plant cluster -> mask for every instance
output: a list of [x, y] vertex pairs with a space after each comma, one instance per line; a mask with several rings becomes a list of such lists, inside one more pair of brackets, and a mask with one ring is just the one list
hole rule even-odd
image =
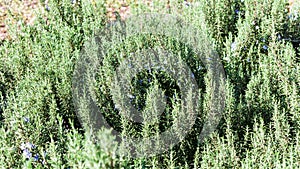
[[[216, 130], [202, 142], [197, 142], [209, 112], [213, 107], [211, 95], [213, 91], [209, 86], [212, 78], [191, 46], [171, 37], [148, 34], [141, 34], [119, 41], [107, 43], [108, 49], [96, 74], [95, 80], [91, 86], [95, 93], [97, 105], [111, 126], [123, 134], [137, 137], [154, 136], [166, 131], [172, 126], [179, 125], [181, 92], [176, 80], [160, 67], [146, 68], [137, 74], [130, 81], [130, 87], [128, 95], [129, 102], [138, 110], [142, 112], [156, 111], [156, 97], [166, 101], [165, 108], [160, 117], [152, 116], [149, 123], [135, 123], [123, 117], [111, 94], [112, 88], [118, 88], [113, 81], [114, 73], [124, 60], [130, 58], [134, 52], [158, 47], [166, 49], [181, 58], [190, 68], [199, 88], [198, 111], [196, 122], [185, 138], [177, 145], [165, 152], [151, 157], [134, 159], [129, 156], [117, 154], [117, 149], [123, 149], [122, 145], [117, 145], [109, 130], [90, 131], [84, 126], [77, 115], [72, 96], [72, 80], [77, 63], [86, 42], [101, 30], [115, 24], [108, 21], [105, 1], [87, 1], [53, 0], [48, 2], [45, 9], [47, 20], [41, 14], [31, 26], [23, 22], [18, 25], [11, 23], [9, 35], [14, 35], [11, 40], [7, 39], [2, 41], [0, 47], [0, 162], [1, 168], [210, 168], [297, 168], [300, 164], [300, 58], [298, 49], [300, 36], [300, 21], [296, 8], [289, 12], [287, 0], [218, 0], [210, 1], [202, 0], [187, 2], [172, 0], [168, 1], [170, 8], [166, 8], [165, 3], [158, 0], [153, 0], [151, 7], [141, 3], [128, 2], [133, 15], [141, 15], [145, 12], [153, 11], [175, 15], [204, 33], [212, 48], [218, 53], [226, 73], [225, 98], [225, 109]], [[145, 120], [150, 114], [141, 114]], [[129, 69], [133, 65], [127, 64]]]

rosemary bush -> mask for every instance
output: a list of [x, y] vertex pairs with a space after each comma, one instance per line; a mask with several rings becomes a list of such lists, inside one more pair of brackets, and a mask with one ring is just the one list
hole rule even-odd
[[[176, 79], [161, 68], [146, 68], [136, 74], [130, 82], [130, 103], [141, 112], [142, 117], [151, 121], [143, 124], [133, 122], [122, 116], [114, 100], [112, 89], [122, 90], [113, 81], [114, 73], [124, 60], [131, 58], [132, 53], [146, 49], [164, 48], [180, 58], [190, 67], [199, 89], [199, 97], [197, 103], [197, 111], [195, 124], [182, 141], [163, 153], [148, 157], [133, 158], [127, 154], [121, 154], [116, 151], [129, 148], [123, 145], [118, 145], [110, 130], [104, 129], [95, 131], [84, 125], [78, 115], [72, 92], [73, 77], [77, 62], [85, 48], [84, 44], [101, 30], [112, 27], [118, 23], [109, 23], [106, 17], [105, 2], [99, 1], [86, 1], [52, 0], [45, 7], [46, 15], [40, 15], [33, 25], [21, 24], [20, 28], [12, 24], [10, 31], [12, 38], [1, 42], [0, 53], [0, 162], [1, 168], [297, 168], [300, 164], [300, 97], [299, 54], [298, 50], [300, 38], [299, 28], [300, 20], [297, 11], [288, 12], [287, 0], [217, 0], [213, 1], [199, 0], [188, 3], [172, 0], [166, 10], [166, 3], [154, 0], [152, 7], [133, 1], [129, 2], [132, 14], [138, 16], [146, 12], [159, 12], [177, 16], [203, 33], [211, 46], [219, 55], [226, 74], [226, 83], [221, 85], [225, 91], [225, 108], [215, 131], [201, 142], [198, 141], [204, 125], [209, 116], [208, 112], [213, 108], [211, 95], [215, 91], [209, 86], [213, 79], [192, 46], [172, 37], [150, 34], [138, 34], [119, 41], [113, 41], [107, 44], [107, 51], [93, 81], [89, 82], [94, 93], [97, 105], [110, 125], [124, 136], [128, 135], [138, 137], [156, 136], [174, 126], [180, 126], [179, 122], [182, 115], [180, 102], [183, 97]], [[159, 117], [150, 112], [158, 112], [161, 105], [156, 103], [156, 99], [165, 100], [165, 108]], [[89, 104], [80, 101], [80, 107], [87, 115]], [[155, 142], [156, 146], [164, 146], [159, 142]], [[209, 55], [205, 48], [204, 55]]]

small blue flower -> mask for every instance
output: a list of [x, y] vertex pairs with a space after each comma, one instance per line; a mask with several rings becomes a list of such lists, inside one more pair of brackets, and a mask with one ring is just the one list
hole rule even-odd
[[267, 44], [266, 46], [265, 44], [263, 47], [264, 50], [267, 50], [268, 48]]
[[31, 122], [30, 121], [29, 117], [23, 117], [23, 120], [27, 123]]
[[188, 7], [191, 5], [189, 1], [188, 3], [187, 0], [184, 0], [184, 4], [187, 8]]
[[50, 8], [47, 4], [45, 8], [47, 11], [50, 11]]
[[235, 51], [237, 47], [236, 42], [233, 42], [231, 45], [231, 50], [234, 51]]
[[118, 111], [120, 107], [117, 105], [115, 105], [114, 108], [115, 112], [117, 109]]
[[133, 95], [129, 94], [127, 95], [130, 99], [134, 99], [136, 97]]
[[37, 153], [33, 158], [34, 158], [34, 161], [38, 161], [39, 157]]
[[129, 100], [131, 104], [133, 101], [133, 99], [131, 98]]
[[235, 9], [235, 13], [238, 14], [239, 14], [240, 11], [237, 9]]
[[294, 21], [297, 20], [298, 16], [298, 13], [296, 12], [291, 13], [288, 17], [288, 19], [290, 19]]
[[199, 66], [198, 68], [198, 72], [199, 71], [204, 68], [201, 66]]
[[26, 147], [30, 149], [34, 149], [35, 147], [35, 145], [29, 142], [27, 142], [26, 145]]
[[32, 154], [28, 149], [24, 149], [23, 152], [23, 154], [26, 159], [30, 159], [32, 156]]
[[20, 146], [20, 149], [23, 150], [26, 148], [25, 142], [24, 144], [23, 142]]
[[194, 80], [195, 77], [193, 73], [191, 73], [191, 76]]
[[139, 83], [142, 84], [143, 82], [142, 78], [140, 81], [139, 79]]
[[280, 34], [277, 35], [278, 40], [281, 40], [282, 38]]

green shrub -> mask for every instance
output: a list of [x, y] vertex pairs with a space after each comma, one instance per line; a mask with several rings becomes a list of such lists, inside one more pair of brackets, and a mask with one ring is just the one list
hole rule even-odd
[[[183, 141], [167, 151], [151, 157], [132, 158], [128, 155], [119, 155], [116, 150], [127, 148], [117, 145], [109, 130], [94, 131], [80, 123], [81, 119], [77, 115], [72, 90], [74, 70], [85, 43], [102, 29], [115, 25], [107, 22], [104, 2], [98, 0], [95, 4], [85, 1], [78, 1], [73, 5], [69, 0], [49, 2], [47, 9], [47, 22], [41, 15], [31, 27], [22, 23], [19, 32], [16, 25], [11, 25], [12, 40], [4, 40], [0, 47], [0, 147], [0, 163], [2, 168], [210, 168], [295, 168], [299, 167], [300, 151], [300, 95], [299, 56], [298, 49], [300, 36], [299, 31], [300, 19], [288, 14], [286, 0], [236, 0], [194, 1], [188, 6], [182, 6], [181, 1], [170, 1], [173, 9], [164, 11], [164, 3], [154, 0], [154, 11], [175, 14], [184, 21], [205, 33], [211, 48], [217, 51], [226, 72], [225, 97], [226, 106], [216, 130], [202, 142], [198, 142], [204, 124], [209, 116], [208, 112], [213, 108], [211, 95], [213, 91], [208, 84], [212, 83], [211, 76], [191, 46], [173, 37], [149, 34], [138, 34], [123, 40], [108, 43], [108, 50], [92, 84], [99, 109], [113, 127], [124, 135], [142, 136], [155, 136], [175, 125], [179, 125], [176, 115], [180, 116], [180, 100], [182, 96], [177, 80], [159, 68], [145, 69], [137, 74], [130, 82], [130, 94], [134, 97], [129, 101], [141, 111], [158, 111], [148, 105], [158, 106], [154, 96], [166, 95], [166, 108], [161, 117], [150, 116], [153, 123], [138, 124], [128, 120], [120, 115], [113, 98], [112, 89], [122, 89], [114, 83], [114, 73], [124, 60], [132, 58], [132, 53], [146, 49], [155, 49], [162, 47], [183, 60], [194, 74], [200, 93], [197, 103], [198, 112], [196, 122]], [[151, 10], [145, 6], [132, 3], [132, 14], [140, 15]], [[84, 108], [90, 107], [87, 103], [80, 102]], [[149, 118], [147, 113], [141, 115], [146, 119]], [[162, 146], [158, 141], [157, 146]]]

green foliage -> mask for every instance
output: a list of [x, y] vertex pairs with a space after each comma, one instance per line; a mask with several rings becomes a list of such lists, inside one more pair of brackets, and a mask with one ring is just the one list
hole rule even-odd
[[[111, 90], [120, 87], [114, 85], [114, 73], [123, 61], [132, 57], [131, 53], [145, 49], [162, 47], [176, 55], [188, 64], [195, 77], [200, 92], [197, 119], [192, 129], [181, 142], [166, 152], [147, 158], [133, 159], [126, 155], [118, 155], [117, 150], [127, 148], [117, 144], [108, 130], [93, 131], [81, 125], [74, 108], [72, 97], [72, 81], [75, 65], [85, 42], [108, 24], [106, 19], [104, 1], [77, 1], [74, 5], [68, 0], [59, 1], [53, 0], [48, 3], [47, 22], [44, 17], [39, 17], [33, 26], [22, 24], [19, 32], [15, 25], [11, 25], [15, 38], [3, 41], [0, 47], [0, 162], [1, 168], [276, 168], [297, 168], [300, 164], [300, 95], [299, 56], [298, 49], [300, 36], [299, 31], [300, 18], [289, 16], [285, 0], [215, 0], [211, 1], [199, 0], [183, 7], [179, 1], [170, 1], [170, 4], [181, 10], [179, 17], [205, 33], [211, 42], [211, 47], [217, 51], [225, 68], [227, 82], [223, 86], [226, 92], [226, 107], [216, 131], [202, 142], [197, 142], [209, 111], [213, 108], [211, 95], [213, 90], [208, 86], [211, 82], [210, 72], [206, 70], [191, 46], [171, 37], [148, 34], [141, 34], [108, 44], [109, 48], [97, 73], [96, 80], [92, 87], [95, 91], [97, 104], [110, 124], [123, 135], [146, 136], [155, 136], [175, 125], [179, 125], [181, 92], [176, 80], [165, 71], [158, 68], [146, 69], [140, 72], [130, 81], [131, 103], [141, 111], [144, 118], [150, 121], [144, 124], [137, 124], [121, 116], [120, 110], [116, 109]], [[166, 96], [166, 107], [161, 117], [149, 116], [149, 112], [158, 110], [155, 96]], [[132, 4], [134, 14], [139, 14], [150, 10], [142, 5]], [[155, 0], [154, 11], [158, 11], [165, 7]], [[176, 10], [170, 10], [169, 13], [174, 14]], [[156, 146], [163, 146], [158, 141]], [[82, 101], [83, 106], [89, 107]]]

